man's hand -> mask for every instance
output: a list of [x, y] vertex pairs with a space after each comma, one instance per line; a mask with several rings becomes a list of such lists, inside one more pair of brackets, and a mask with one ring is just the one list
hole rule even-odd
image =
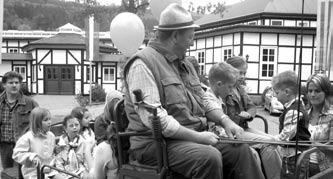
[[236, 139], [234, 138], [242, 140], [243, 138], [243, 132], [244, 132], [243, 128], [242, 128], [229, 119], [227, 120], [229, 121], [225, 121], [223, 125], [224, 129], [225, 129], [226, 133], [230, 139]]
[[217, 143], [219, 138], [217, 135], [211, 132], [203, 131], [204, 132], [200, 132], [199, 135], [200, 135], [199, 140], [198, 142], [202, 144], [213, 145]]

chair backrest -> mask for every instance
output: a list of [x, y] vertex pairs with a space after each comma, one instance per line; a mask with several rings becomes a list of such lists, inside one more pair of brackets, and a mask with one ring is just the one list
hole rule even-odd
[[121, 100], [117, 103], [116, 103], [114, 108], [113, 115], [112, 115], [114, 120], [113, 127], [116, 131], [117, 143], [116, 147], [117, 146], [118, 160], [120, 165], [129, 162], [129, 152], [130, 144], [129, 137], [120, 137], [119, 134], [121, 132], [125, 132], [128, 126], [129, 122], [129, 121], [126, 114], [124, 100]]

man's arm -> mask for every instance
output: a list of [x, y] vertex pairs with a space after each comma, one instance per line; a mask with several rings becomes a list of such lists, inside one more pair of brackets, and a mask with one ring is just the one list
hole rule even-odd
[[[128, 72], [127, 81], [131, 99], [133, 101], [135, 101], [134, 93], [133, 95], [132, 91], [140, 88], [143, 93], [144, 97], [144, 102], [154, 106], [159, 106], [157, 114], [160, 118], [162, 129], [162, 134], [166, 137], [177, 139], [185, 140], [205, 144], [215, 144], [218, 138], [215, 134], [208, 132], [198, 132], [181, 126], [177, 120], [173, 116], [169, 115], [165, 109], [161, 107], [160, 97], [159, 95], [158, 88], [156, 84], [155, 79], [152, 73], [144, 63], [141, 59], [136, 59], [131, 66]], [[136, 107], [135, 109], [144, 125], [150, 129], [152, 128], [151, 123], [148, 118], [151, 114], [145, 108], [141, 107]]]

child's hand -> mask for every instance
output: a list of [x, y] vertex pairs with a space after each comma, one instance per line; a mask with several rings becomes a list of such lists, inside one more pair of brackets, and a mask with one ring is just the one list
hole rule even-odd
[[39, 164], [41, 164], [41, 162], [39, 158], [38, 157], [37, 155], [32, 161], [32, 163], [35, 167], [36, 166]]

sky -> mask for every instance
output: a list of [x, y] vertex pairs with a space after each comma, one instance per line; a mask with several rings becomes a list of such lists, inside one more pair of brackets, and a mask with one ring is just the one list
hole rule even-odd
[[[226, 5], [230, 5], [241, 1], [242, 0], [182, 0], [183, 5], [184, 7], [188, 7], [188, 5], [191, 1], [192, 2], [197, 6], [200, 5], [204, 5], [209, 3], [210, 1], [213, 4], [219, 2], [226, 2]], [[102, 5], [114, 4], [119, 5], [121, 4], [121, 0], [97, 0], [97, 2], [98, 2]]]

